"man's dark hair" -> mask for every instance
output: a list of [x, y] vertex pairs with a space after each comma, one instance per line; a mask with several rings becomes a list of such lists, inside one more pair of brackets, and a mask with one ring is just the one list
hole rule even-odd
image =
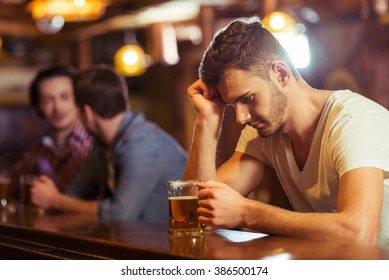
[[200, 65], [198, 73], [200, 79], [204, 81], [207, 85], [213, 86], [217, 85], [223, 74], [230, 69], [241, 69], [260, 76], [269, 81], [269, 71], [274, 60], [280, 59], [288, 65], [297, 80], [299, 76], [292, 63], [288, 54], [271, 32], [263, 26], [258, 17], [253, 17], [248, 19], [238, 19], [233, 21], [217, 33], [205, 52]]
[[41, 82], [47, 79], [63, 76], [68, 77], [71, 81], [74, 88], [74, 82], [76, 75], [76, 71], [72, 66], [68, 66], [54, 65], [56, 66], [51, 66], [47, 68], [40, 70], [34, 79], [31, 83], [29, 89], [29, 95], [30, 105], [35, 109], [37, 113], [41, 116], [39, 109], [40, 97], [40, 88]]
[[129, 104], [128, 99], [128, 91], [126, 83], [123, 77], [115, 71], [113, 67], [103, 64], [99, 64], [80, 72], [76, 78], [75, 87], [75, 96], [78, 106], [82, 109], [84, 105], [89, 105], [100, 117], [108, 119], [113, 117], [122, 112], [126, 111]]

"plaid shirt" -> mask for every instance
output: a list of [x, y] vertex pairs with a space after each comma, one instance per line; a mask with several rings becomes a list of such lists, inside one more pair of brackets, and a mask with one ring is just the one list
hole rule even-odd
[[31, 174], [46, 175], [52, 178], [61, 192], [65, 192], [84, 165], [93, 146], [93, 141], [92, 137], [87, 131], [81, 121], [77, 121], [77, 122], [72, 133], [64, 147], [60, 149], [51, 136], [47, 135], [43, 137], [41, 143], [36, 146], [24, 154], [21, 159], [12, 166], [9, 171], [15, 185], [18, 185], [19, 176], [23, 174]]

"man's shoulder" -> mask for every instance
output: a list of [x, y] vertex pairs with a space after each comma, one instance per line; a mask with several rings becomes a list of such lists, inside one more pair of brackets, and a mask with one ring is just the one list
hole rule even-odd
[[360, 108], [363, 109], [373, 107], [382, 107], [383, 109], [383, 106], [375, 101], [364, 95], [350, 90], [337, 90], [336, 92], [335, 90], [329, 99], [329, 102], [338, 105], [344, 105], [352, 107], [359, 108], [360, 106], [358, 105], [365, 104], [369, 106]]
[[126, 113], [126, 114], [123, 120], [117, 136], [116, 146], [117, 148], [121, 147], [122, 148], [127, 147], [130, 145], [134, 145], [138, 146], [145, 145], [149, 145], [151, 141], [154, 145], [150, 145], [150, 149], [157, 146], [161, 138], [163, 131], [158, 125], [146, 119], [143, 114], [137, 113]]
[[161, 129], [156, 125], [147, 119], [146, 119], [144, 115], [139, 113], [131, 113], [130, 115], [126, 115], [126, 116], [123, 121], [121, 130], [119, 134], [119, 138], [124, 138], [143, 137], [153, 131]]
[[343, 117], [352, 118], [356, 118], [360, 117], [365, 118], [370, 116], [368, 115], [379, 115], [384, 118], [388, 118], [389, 116], [388, 110], [378, 103], [358, 93], [353, 92], [349, 90], [340, 90], [333, 93], [328, 100], [327, 105], [327, 110], [324, 110], [325, 115], [327, 113], [330, 117], [335, 118]]

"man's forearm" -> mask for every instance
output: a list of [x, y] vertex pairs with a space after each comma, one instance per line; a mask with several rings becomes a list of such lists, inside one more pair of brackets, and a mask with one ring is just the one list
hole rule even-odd
[[60, 195], [56, 198], [54, 208], [62, 212], [71, 213], [77, 213], [84, 214], [97, 215], [97, 201], [95, 200], [83, 200], [75, 198], [72, 197], [64, 194], [58, 194]]
[[265, 233], [276, 235], [281, 235], [299, 237], [324, 241], [333, 241], [349, 243], [358, 243], [366, 245], [375, 245], [377, 240], [377, 232], [378, 228], [375, 224], [374, 219], [371, 219], [371, 224], [362, 225], [356, 220], [347, 214], [331, 213], [303, 213], [290, 211], [256, 201], [247, 199], [242, 209], [242, 221], [241, 226]]
[[195, 179], [205, 181], [211, 179], [216, 179], [216, 154], [218, 134], [220, 129], [221, 124], [221, 120], [217, 117], [212, 120], [203, 121], [199, 119], [196, 120], [194, 131], [194, 136], [191, 149], [189, 156], [188, 163], [185, 171], [184, 178], [187, 179]]

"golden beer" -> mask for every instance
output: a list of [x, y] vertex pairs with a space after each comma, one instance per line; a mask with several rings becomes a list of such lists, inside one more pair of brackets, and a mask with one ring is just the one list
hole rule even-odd
[[10, 200], [11, 194], [10, 196], [11, 186], [11, 182], [10, 178], [6, 177], [0, 177], [0, 207], [6, 207]]
[[198, 197], [192, 196], [183, 196], [179, 197], [173, 197], [169, 198], [169, 222], [170, 228], [179, 229], [197, 229], [199, 226], [197, 210], [198, 206]]
[[33, 214], [40, 215], [46, 214], [44, 209], [33, 204], [32, 200], [31, 199], [31, 190], [33, 183], [33, 182], [37, 177], [37, 175], [31, 174], [24, 174], [26, 175], [21, 175], [19, 179], [20, 185], [20, 209], [23, 211], [28, 209], [29, 212]]
[[197, 195], [198, 189], [197, 184], [196, 186], [197, 181], [169, 181], [168, 185], [169, 203], [169, 229], [168, 231], [169, 237], [198, 237], [203, 236], [204, 230], [198, 220], [198, 201], [199, 199]]
[[23, 204], [26, 206], [30, 206], [32, 205], [31, 198], [31, 190], [32, 184], [31, 182], [27, 182], [22, 186], [23, 188]]
[[19, 179], [20, 183], [20, 194], [21, 192], [20, 200], [21, 206], [26, 206], [30, 207], [34, 206], [31, 200], [31, 190], [33, 182], [37, 177], [36, 175], [26, 174], [25, 175], [21, 175]]

